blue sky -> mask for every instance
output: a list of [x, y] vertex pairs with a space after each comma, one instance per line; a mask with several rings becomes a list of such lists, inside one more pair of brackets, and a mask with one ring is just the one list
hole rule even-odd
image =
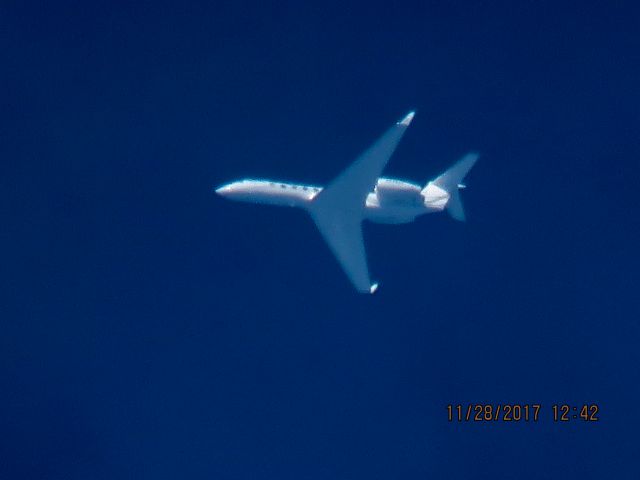
[[[638, 8], [632, 3], [495, 2], [344, 3], [174, 2], [5, 2], [0, 8], [2, 43], [0, 173], [3, 267], [0, 277], [0, 474], [1, 478], [468, 478], [637, 478], [638, 322], [639, 220], [636, 212], [640, 121]], [[463, 191], [468, 220], [464, 225], [435, 214], [403, 226], [365, 225], [370, 270], [382, 285], [375, 297], [356, 296], [311, 222], [301, 211], [229, 203], [211, 193], [214, 185], [249, 176], [323, 184], [329, 181], [391, 124], [412, 108], [418, 112], [385, 173], [426, 183], [470, 149], [482, 154]], [[446, 404], [541, 403], [544, 415], [537, 423], [449, 423]], [[552, 404], [599, 404], [601, 421], [556, 423], [551, 418]]]

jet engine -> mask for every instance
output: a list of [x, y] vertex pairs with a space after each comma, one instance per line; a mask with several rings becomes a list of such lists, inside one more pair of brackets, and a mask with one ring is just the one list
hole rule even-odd
[[421, 194], [422, 186], [396, 179], [384, 178], [379, 178], [374, 190], [380, 204], [389, 205], [419, 205], [423, 202], [423, 198]]

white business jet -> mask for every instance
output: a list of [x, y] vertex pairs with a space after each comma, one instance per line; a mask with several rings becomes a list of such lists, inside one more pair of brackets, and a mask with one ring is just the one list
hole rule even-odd
[[370, 281], [363, 240], [361, 223], [365, 219], [378, 223], [409, 223], [418, 216], [446, 209], [455, 220], [464, 221], [465, 216], [458, 190], [464, 188], [462, 181], [479, 156], [470, 152], [445, 172], [424, 186], [396, 179], [379, 177], [416, 112], [411, 112], [392, 127], [344, 171], [327, 186], [323, 188], [315, 186], [254, 179], [247, 179], [226, 184], [216, 189], [216, 193], [233, 200], [303, 208], [309, 213], [355, 288], [361, 293], [374, 293], [379, 285]]

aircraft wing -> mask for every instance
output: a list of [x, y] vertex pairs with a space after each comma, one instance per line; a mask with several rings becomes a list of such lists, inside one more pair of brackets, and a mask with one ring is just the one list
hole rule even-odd
[[414, 116], [414, 112], [410, 112], [392, 127], [314, 198], [309, 209], [314, 221], [347, 275], [357, 290], [363, 293], [373, 293], [378, 284], [371, 284], [367, 264], [361, 224], [363, 219], [366, 198], [373, 190], [380, 175]]

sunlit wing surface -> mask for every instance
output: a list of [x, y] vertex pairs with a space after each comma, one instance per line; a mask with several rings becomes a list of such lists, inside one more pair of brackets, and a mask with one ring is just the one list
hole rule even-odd
[[316, 224], [347, 275], [358, 291], [364, 293], [373, 293], [377, 286], [370, 281], [361, 226], [367, 196], [373, 189], [384, 168], [414, 116], [414, 111], [410, 113], [392, 127], [314, 198], [310, 208], [310, 212]]

